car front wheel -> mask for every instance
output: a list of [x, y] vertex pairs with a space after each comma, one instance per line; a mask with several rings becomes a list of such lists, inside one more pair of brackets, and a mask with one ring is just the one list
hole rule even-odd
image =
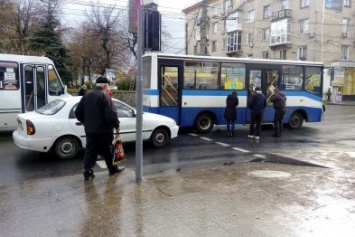
[[150, 141], [154, 147], [162, 147], [166, 145], [170, 140], [170, 138], [166, 129], [162, 128], [158, 128], [153, 132], [151, 136]]
[[61, 159], [70, 159], [75, 157], [78, 153], [80, 149], [79, 143], [78, 142], [76, 138], [74, 137], [66, 136], [68, 137], [63, 137], [59, 139], [55, 142], [54, 148], [54, 152], [57, 157]]

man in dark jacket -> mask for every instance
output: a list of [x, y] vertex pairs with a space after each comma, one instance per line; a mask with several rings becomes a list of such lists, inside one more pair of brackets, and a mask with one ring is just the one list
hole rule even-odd
[[113, 166], [112, 162], [113, 154], [112, 148], [113, 132], [114, 127], [118, 132], [119, 126], [119, 120], [111, 99], [102, 89], [108, 86], [109, 80], [105, 77], [101, 76], [96, 79], [96, 86], [82, 97], [76, 108], [75, 113], [78, 120], [83, 123], [86, 135], [86, 145], [84, 159], [84, 170], [83, 174], [85, 180], [93, 179], [95, 176], [92, 168], [95, 166], [98, 154], [102, 155], [105, 159], [108, 170], [110, 174], [119, 173], [125, 169], [122, 167]]
[[274, 117], [274, 133], [272, 136], [276, 137], [280, 137], [281, 135], [282, 128], [283, 122], [283, 118], [286, 111], [286, 98], [285, 94], [281, 92], [278, 88], [275, 88], [273, 94], [270, 99], [270, 100], [273, 104], [273, 106], [275, 110]]
[[228, 120], [227, 121], [227, 136], [229, 136], [233, 137], [234, 135], [235, 126], [235, 122], [237, 118], [237, 111], [236, 107], [238, 106], [239, 102], [237, 95], [237, 91], [233, 91], [230, 95], [227, 96], [226, 102], [226, 106], [224, 115], [224, 119]]
[[260, 137], [261, 128], [261, 124], [263, 116], [263, 112], [266, 106], [266, 98], [262, 93], [260, 87], [256, 87], [255, 90], [254, 94], [252, 95], [248, 101], [248, 108], [250, 109], [251, 113], [251, 120], [248, 137], [251, 138], [259, 139]]

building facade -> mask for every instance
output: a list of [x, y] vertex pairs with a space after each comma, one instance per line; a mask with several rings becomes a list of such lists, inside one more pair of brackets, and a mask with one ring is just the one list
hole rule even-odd
[[326, 65], [324, 90], [332, 89], [332, 101], [339, 100], [355, 100], [355, 5], [349, 0], [226, 0], [204, 0], [183, 10], [186, 21], [185, 27], [186, 35], [186, 54], [237, 57], [265, 58], [295, 60], [320, 61]]

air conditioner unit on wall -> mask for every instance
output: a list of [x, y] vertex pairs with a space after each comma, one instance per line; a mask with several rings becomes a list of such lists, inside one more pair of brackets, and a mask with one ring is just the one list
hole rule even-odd
[[348, 32], [343, 32], [342, 35], [343, 38], [348, 37]]
[[310, 38], [313, 38], [315, 35], [315, 33], [311, 32], [310, 32], [306, 35]]
[[254, 45], [252, 42], [248, 44], [250, 45], [249, 46], [252, 48]]

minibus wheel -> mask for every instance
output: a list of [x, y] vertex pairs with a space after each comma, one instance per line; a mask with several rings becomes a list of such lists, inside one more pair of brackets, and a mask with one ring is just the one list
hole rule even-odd
[[289, 123], [290, 124], [288, 124], [291, 129], [297, 129], [301, 127], [303, 123], [304, 119], [301, 113], [299, 112], [295, 112], [290, 116]]
[[214, 125], [214, 121], [213, 116], [207, 113], [201, 113], [197, 118], [195, 122], [195, 127], [198, 132], [203, 133], [207, 133], [211, 131]]
[[61, 159], [71, 159], [75, 157], [78, 153], [80, 149], [79, 143], [77, 139], [74, 137], [70, 136], [66, 136], [58, 139], [55, 143], [54, 148], [54, 152], [57, 157]]

